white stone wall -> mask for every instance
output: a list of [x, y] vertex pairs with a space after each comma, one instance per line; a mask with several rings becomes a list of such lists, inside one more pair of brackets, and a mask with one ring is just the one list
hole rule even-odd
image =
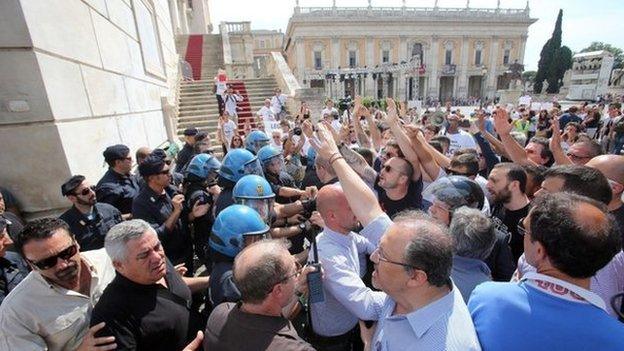
[[[178, 56], [176, 52], [169, 3], [164, 0], [0, 0], [0, 82], [0, 137], [5, 151], [0, 155], [0, 185], [7, 187], [17, 196], [27, 213], [35, 215], [57, 210], [69, 205], [60, 195], [60, 184], [72, 174], [83, 174], [94, 184], [106, 170], [101, 152], [109, 145], [120, 143], [128, 145], [133, 153], [140, 146], [156, 147], [167, 139], [161, 104], [161, 95], [173, 102], [177, 73]], [[18, 112], [8, 109], [10, 101], [25, 101], [30, 111]]]

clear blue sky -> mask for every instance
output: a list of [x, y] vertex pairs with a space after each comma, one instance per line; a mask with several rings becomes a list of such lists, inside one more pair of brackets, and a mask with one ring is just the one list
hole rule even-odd
[[[551, 36], [559, 8], [563, 8], [563, 33], [562, 44], [570, 47], [573, 52], [579, 51], [594, 41], [602, 41], [624, 49], [624, 0], [529, 0], [531, 17], [539, 20], [530, 27], [525, 56], [525, 70], [536, 70], [540, 52], [543, 45]], [[280, 29], [285, 30], [295, 4], [295, 0], [210, 0], [211, 19], [215, 26], [215, 32], [218, 32], [218, 23], [222, 21], [252, 21], [252, 29]], [[300, 7], [324, 6], [331, 6], [333, 0], [300, 0]], [[527, 0], [501, 0], [501, 8], [524, 8]], [[497, 0], [470, 0], [470, 7], [495, 8]], [[467, 0], [439, 0], [439, 7], [465, 7]], [[435, 0], [406, 0], [406, 6], [423, 7], [432, 7]], [[367, 0], [336, 0], [337, 6], [367, 6]], [[402, 0], [372, 0], [373, 6], [402, 6]]]

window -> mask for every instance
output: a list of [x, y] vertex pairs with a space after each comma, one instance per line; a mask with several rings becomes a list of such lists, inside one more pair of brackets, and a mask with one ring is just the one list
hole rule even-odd
[[382, 63], [386, 63], [390, 62], [390, 51], [388, 50], [383, 50], [382, 53]]
[[356, 59], [356, 51], [352, 50], [350, 50], [349, 53], [349, 67], [351, 68], [355, 68], [357, 64]]
[[265, 48], [265, 42], [264, 40], [260, 40], [259, 43], [259, 47], [263, 49]]
[[321, 70], [322, 68], [322, 55], [321, 51], [314, 51], [314, 68], [317, 70]]
[[509, 64], [510, 56], [510, 51], [509, 49], [505, 49], [504, 51], [503, 62], [504, 65], [508, 65]]
[[452, 50], [447, 49], [445, 52], [445, 64], [448, 65], [452, 64]]
[[413, 45], [412, 50], [411, 56], [414, 57], [414, 56], [418, 56], [421, 66], [423, 63], [423, 53], [422, 44], [418, 43], [417, 43]]
[[479, 49], [478, 48], [475, 52], [475, 64], [476, 66], [480, 66], [482, 62], [481, 61], [482, 51]]

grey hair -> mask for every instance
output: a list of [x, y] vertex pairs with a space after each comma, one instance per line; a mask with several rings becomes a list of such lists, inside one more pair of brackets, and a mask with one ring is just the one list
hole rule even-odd
[[477, 209], [470, 208], [463, 206], [455, 211], [449, 227], [449, 231], [455, 243], [455, 253], [459, 256], [483, 260], [487, 258], [493, 249], [496, 239], [494, 225], [490, 218]]
[[400, 226], [401, 230], [409, 233], [411, 238], [405, 244], [405, 248], [403, 256], [403, 262], [414, 268], [405, 267], [408, 272], [413, 269], [418, 269], [424, 271], [427, 275], [427, 279], [430, 285], [440, 287], [449, 284], [452, 265], [453, 243], [446, 228], [438, 221], [421, 211], [408, 210], [397, 214], [393, 219], [394, 225]]
[[150, 232], [157, 235], [154, 229], [146, 221], [139, 219], [135, 219], [123, 222], [122, 222], [112, 227], [106, 235], [104, 246], [107, 253], [112, 261], [120, 262], [125, 260], [127, 256], [127, 249], [126, 245], [128, 241], [138, 238], [147, 232]]
[[512, 131], [510, 134], [520, 145], [524, 147], [527, 143], [527, 137], [524, 133], [515, 131]]

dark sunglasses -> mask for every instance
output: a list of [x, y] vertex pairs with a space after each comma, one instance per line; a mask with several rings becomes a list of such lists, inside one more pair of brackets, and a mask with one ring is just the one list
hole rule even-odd
[[388, 165], [384, 165], [383, 168], [384, 171], [385, 169], [385, 172], [389, 173], [393, 170], [396, 170], [397, 172], [398, 173], [404, 175], [404, 173], [395, 168], [391, 167], [393, 166]]
[[91, 191], [95, 192], [96, 188], [96, 187], [92, 185], [92, 186], [85, 188], [81, 191], [78, 193], [74, 192], [74, 195], [78, 196], [79, 195], [85, 196], [89, 195]]
[[55, 255], [35, 262], [29, 260], [29, 262], [40, 270], [46, 270], [55, 266], [59, 258], [66, 261], [73, 257], [78, 252], [78, 248], [76, 242], [74, 244]]

